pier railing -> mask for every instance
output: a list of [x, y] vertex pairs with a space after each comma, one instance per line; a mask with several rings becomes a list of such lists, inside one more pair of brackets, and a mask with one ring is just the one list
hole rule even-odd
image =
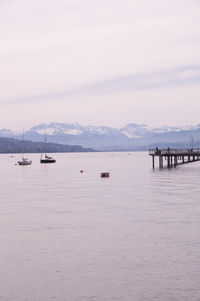
[[156, 155], [154, 156], [165, 155], [163, 156], [168, 155], [199, 155], [200, 153], [200, 149], [198, 148], [194, 148], [190, 149], [192, 148], [184, 149], [160, 149], [156, 148], [158, 149], [149, 149], [149, 155]]

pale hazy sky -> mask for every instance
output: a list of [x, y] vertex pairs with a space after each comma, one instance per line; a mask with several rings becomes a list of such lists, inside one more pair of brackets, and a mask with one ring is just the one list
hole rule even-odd
[[155, 126], [166, 124], [171, 125], [183, 125], [200, 123], [200, 0], [62, 0], [0, 0], [0, 128], [21, 128], [44, 122], [56, 121], [69, 123], [78, 122], [84, 124], [122, 126], [128, 123], [144, 123]]

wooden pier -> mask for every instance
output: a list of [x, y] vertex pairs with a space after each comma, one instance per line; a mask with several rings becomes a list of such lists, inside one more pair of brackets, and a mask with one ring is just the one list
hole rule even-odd
[[155, 166], [155, 157], [158, 157], [159, 167], [159, 168], [163, 169], [164, 165], [165, 160], [166, 162], [165, 166], [169, 168], [174, 167], [178, 166], [177, 165], [189, 163], [193, 162], [198, 161], [200, 160], [200, 149], [169, 149], [171, 148], [165, 149], [160, 149], [156, 148], [154, 149], [150, 149], [149, 151], [149, 155], [152, 156], [152, 167], [154, 170]]

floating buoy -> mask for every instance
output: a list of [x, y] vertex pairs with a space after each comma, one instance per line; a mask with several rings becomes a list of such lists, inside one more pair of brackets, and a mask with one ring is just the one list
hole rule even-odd
[[102, 174], [101, 172], [101, 177], [104, 178], [109, 178], [110, 177], [110, 173], [108, 172], [103, 172]]
[[80, 173], [83, 173], [83, 170], [80, 170]]

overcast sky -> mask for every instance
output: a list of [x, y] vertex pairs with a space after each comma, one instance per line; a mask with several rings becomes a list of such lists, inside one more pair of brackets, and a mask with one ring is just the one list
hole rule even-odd
[[0, 128], [20, 129], [24, 127], [28, 128], [35, 124], [54, 121], [71, 123], [78, 122], [82, 124], [107, 125], [118, 127], [131, 123], [145, 123], [152, 126], [169, 125], [183, 125], [200, 123], [200, 0], [63, 0], [0, 0]]

